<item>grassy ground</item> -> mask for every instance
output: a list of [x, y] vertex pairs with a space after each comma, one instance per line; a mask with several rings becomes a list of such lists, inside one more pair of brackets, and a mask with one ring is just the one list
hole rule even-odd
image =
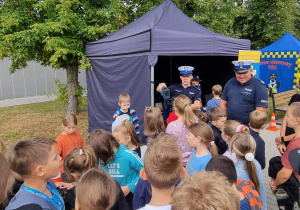
[[[62, 126], [61, 121], [65, 114], [65, 106], [61, 102], [55, 101], [50, 102], [40, 103], [4, 108], [0, 108], [0, 139], [4, 141], [8, 149], [16, 140], [24, 138], [31, 137], [41, 136], [46, 137], [50, 137], [55, 139], [62, 131]], [[84, 103], [77, 118], [78, 118], [78, 124], [77, 129], [85, 140], [88, 136], [87, 128], [88, 129], [87, 102], [86, 98]]]
[[[61, 102], [56, 101], [41, 103], [4, 108], [0, 108], [0, 139], [4, 141], [8, 149], [16, 140], [24, 138], [37, 136], [50, 137], [55, 139], [62, 131], [61, 121], [64, 116], [65, 112], [65, 106]], [[77, 118], [78, 118], [78, 124], [77, 129], [85, 140], [89, 136], [87, 131], [88, 127], [87, 100], [85, 99], [84, 103]], [[269, 107], [267, 111], [270, 120], [273, 108], [271, 98], [269, 98]], [[277, 113], [276, 118], [278, 119], [283, 117], [285, 113]]]

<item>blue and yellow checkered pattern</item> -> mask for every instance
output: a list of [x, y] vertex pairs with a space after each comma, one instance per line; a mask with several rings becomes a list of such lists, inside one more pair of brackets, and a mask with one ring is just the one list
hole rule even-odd
[[284, 52], [262, 52], [261, 58], [300, 58], [300, 51], [286, 51]]
[[[295, 58], [299, 59], [300, 57], [300, 51], [286, 51], [284, 52], [262, 52], [261, 56], [262, 60], [264, 58]], [[297, 88], [297, 85], [299, 78], [298, 79], [300, 72], [298, 66], [297, 64], [295, 67], [294, 78], [295, 76], [293, 88]]]

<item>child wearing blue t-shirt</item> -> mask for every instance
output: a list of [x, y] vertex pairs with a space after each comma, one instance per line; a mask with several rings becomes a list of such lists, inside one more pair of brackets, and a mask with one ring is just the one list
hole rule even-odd
[[214, 143], [214, 139], [213, 132], [209, 125], [203, 122], [199, 122], [199, 123], [192, 124], [188, 129], [189, 132], [187, 137], [188, 144], [189, 144], [191, 148], [195, 148], [197, 149], [193, 150], [188, 161], [186, 167], [188, 175], [189, 174], [194, 173], [205, 170], [205, 168], [207, 164], [212, 157], [218, 155], [218, 151], [216, 146]]
[[209, 117], [209, 113], [212, 108], [215, 107], [219, 107], [220, 105], [220, 96], [222, 92], [222, 86], [219, 85], [219, 84], [212, 86], [212, 92], [213, 98], [208, 101], [206, 105], [206, 111], [207, 117]]
[[87, 144], [91, 146], [94, 149], [96, 156], [100, 161], [99, 167], [103, 168], [111, 177], [119, 183], [124, 194], [126, 198], [129, 208], [132, 208], [132, 204], [133, 194], [135, 190], [138, 181], [140, 177], [139, 173], [143, 166], [143, 160], [135, 152], [131, 151], [126, 147], [124, 145], [120, 145], [116, 139], [114, 138], [112, 134], [102, 129], [97, 129], [92, 132], [87, 140]]

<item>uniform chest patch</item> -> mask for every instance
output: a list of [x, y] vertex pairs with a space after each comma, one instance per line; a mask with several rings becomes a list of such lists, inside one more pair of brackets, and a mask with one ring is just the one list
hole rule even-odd
[[188, 93], [190, 94], [194, 94], [196, 93], [190, 92]]
[[182, 90], [175, 89], [177, 90], [174, 91], [178, 92], [182, 92]]
[[252, 95], [253, 93], [253, 89], [249, 88], [246, 88], [246, 87], [242, 89], [241, 92], [243, 95]]

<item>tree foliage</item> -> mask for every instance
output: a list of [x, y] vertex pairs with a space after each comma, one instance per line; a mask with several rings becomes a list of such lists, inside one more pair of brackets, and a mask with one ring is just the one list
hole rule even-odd
[[18, 69], [26, 67], [27, 62], [33, 60], [39, 62], [43, 65], [49, 65], [55, 68], [62, 68], [67, 69], [67, 88], [69, 103], [73, 106], [67, 108], [67, 113], [77, 113], [77, 109], [78, 101], [75, 92], [79, 89], [78, 78], [78, 68], [84, 69], [91, 66], [86, 56], [85, 48], [85, 44], [90, 41], [96, 40], [114, 31], [127, 24], [127, 15], [122, 2], [117, 0], [92, 0], [88, 1], [72, 0], [2, 0], [0, 3], [0, 21], [1, 25], [0, 34], [0, 58], [9, 57], [12, 62], [9, 70], [13, 72]]
[[241, 36], [240, 32], [235, 30], [234, 26], [236, 23], [236, 18], [240, 17], [245, 11], [245, 8], [236, 4], [235, 0], [198, 0], [178, 0], [176, 3], [179, 8], [192, 19], [206, 28], [217, 33], [227, 36], [238, 38]]
[[247, 9], [246, 15], [244, 21], [240, 23], [240, 27], [243, 32], [243, 37], [251, 40], [253, 50], [254, 49], [259, 49], [264, 47], [272, 43], [281, 37], [285, 33], [288, 31], [300, 38], [299, 34], [297, 34], [295, 29], [296, 19], [299, 14], [299, 5], [297, 0], [259, 0], [261, 1], [253, 0], [248, 0], [245, 5]]

